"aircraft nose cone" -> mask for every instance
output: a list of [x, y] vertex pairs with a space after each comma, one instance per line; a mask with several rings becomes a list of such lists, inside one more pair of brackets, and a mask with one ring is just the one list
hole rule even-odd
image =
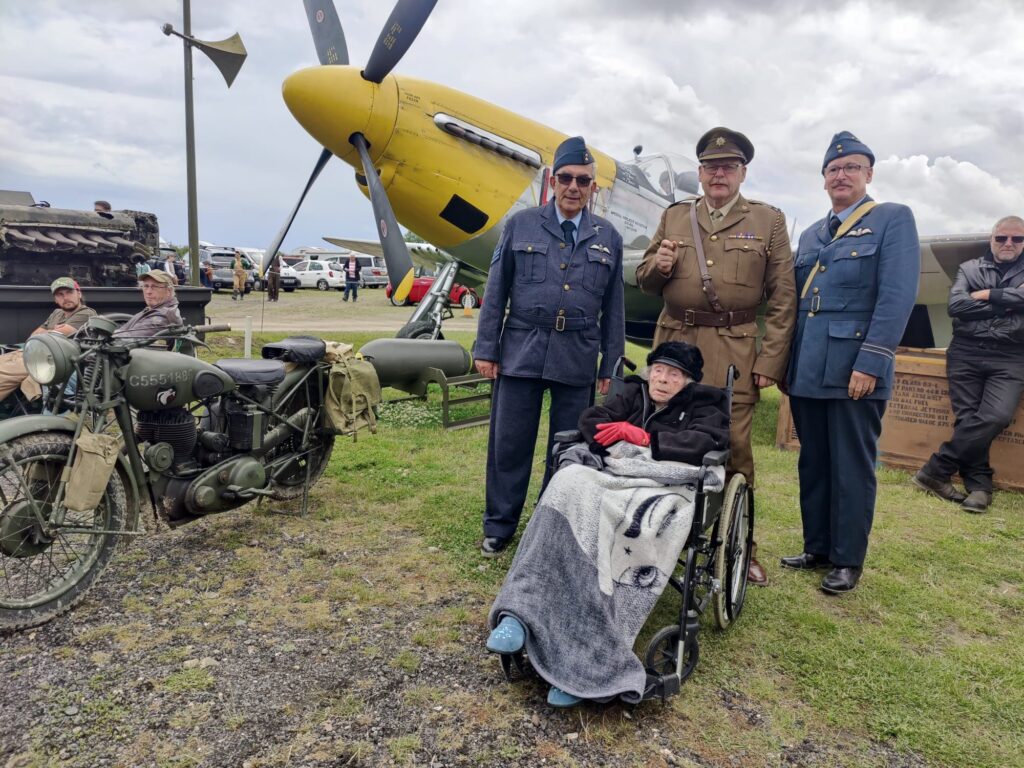
[[397, 84], [393, 76], [388, 76], [380, 85], [363, 80], [358, 67], [330, 65], [307, 68], [292, 74], [283, 83], [283, 98], [294, 117], [310, 135], [340, 158], [357, 168], [362, 168], [358, 155], [349, 138], [355, 133], [362, 133], [370, 145], [371, 158], [375, 160], [384, 152], [393, 133], [397, 116]]

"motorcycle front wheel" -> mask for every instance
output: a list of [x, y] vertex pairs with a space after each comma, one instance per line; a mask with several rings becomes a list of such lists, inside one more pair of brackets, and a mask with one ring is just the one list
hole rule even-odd
[[7, 443], [11, 452], [0, 456], [0, 632], [23, 629], [43, 624], [78, 604], [106, 567], [116, 548], [118, 536], [112, 532], [124, 529], [127, 503], [124, 486], [117, 472], [113, 472], [101, 501], [93, 511], [85, 513], [66, 511], [63, 527], [46, 533], [32, 508], [37, 507], [45, 519], [50, 517], [59, 481], [72, 444], [72, 435], [65, 433], [47, 432], [23, 436]]

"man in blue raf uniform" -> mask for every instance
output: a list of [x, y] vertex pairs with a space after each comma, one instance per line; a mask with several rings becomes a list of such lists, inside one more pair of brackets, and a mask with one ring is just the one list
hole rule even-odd
[[587, 207], [594, 189], [595, 164], [581, 136], [565, 140], [556, 150], [550, 184], [555, 197], [551, 203], [515, 214], [506, 224], [492, 260], [474, 348], [475, 365], [481, 374], [494, 380], [486, 475], [483, 556], [495, 557], [506, 548], [515, 533], [528, 489], [544, 391], [551, 393], [547, 456], [556, 432], [576, 428], [580, 413], [592, 403], [595, 375], [600, 393], [606, 394], [615, 362], [624, 350], [622, 239], [609, 222], [591, 214]]
[[788, 389], [794, 421], [801, 444], [799, 463], [800, 499], [805, 551], [800, 555], [782, 558], [782, 566], [804, 570], [831, 567], [820, 588], [835, 595], [855, 589], [861, 574], [874, 512], [876, 492], [875, 463], [883, 413], [892, 390], [895, 352], [915, 302], [919, 272], [919, 242], [912, 211], [904, 205], [873, 202], [865, 190], [873, 175], [874, 156], [869, 148], [846, 130], [834, 136], [826, 152], [822, 169], [825, 189], [833, 204], [830, 213], [801, 234], [795, 264], [796, 284], [800, 292], [798, 320], [788, 372]]

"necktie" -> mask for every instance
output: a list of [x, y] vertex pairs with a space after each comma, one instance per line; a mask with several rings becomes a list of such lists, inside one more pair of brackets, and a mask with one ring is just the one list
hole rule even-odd
[[561, 227], [563, 231], [564, 239], [565, 244], [571, 246], [574, 244], [574, 234], [576, 226], [572, 220], [565, 220], [561, 222]]
[[710, 218], [711, 216], [712, 221], [717, 222], [721, 220], [724, 216], [723, 212], [719, 209], [712, 209], [710, 213]]
[[840, 221], [838, 217], [834, 215], [830, 216], [829, 229], [829, 233], [832, 238], [834, 238], [840, 226]]

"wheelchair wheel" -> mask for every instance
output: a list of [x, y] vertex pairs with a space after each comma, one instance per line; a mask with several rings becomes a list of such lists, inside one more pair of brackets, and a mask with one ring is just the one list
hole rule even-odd
[[[661, 676], [675, 674], [677, 667], [680, 631], [679, 625], [671, 625], [663, 628], [654, 635], [648, 645], [645, 655], [645, 667], [650, 672]], [[699, 646], [695, 637], [683, 645], [683, 662], [680, 674], [680, 682], [685, 681], [692, 673], [696, 667], [699, 659]]]
[[726, 489], [720, 517], [716, 524], [716, 534], [722, 541], [715, 554], [714, 578], [721, 584], [721, 590], [715, 594], [713, 603], [716, 622], [724, 630], [734, 622], [742, 610], [747, 588], [747, 571], [751, 554], [752, 529], [751, 525], [750, 490], [742, 474], [736, 474], [731, 479]]

